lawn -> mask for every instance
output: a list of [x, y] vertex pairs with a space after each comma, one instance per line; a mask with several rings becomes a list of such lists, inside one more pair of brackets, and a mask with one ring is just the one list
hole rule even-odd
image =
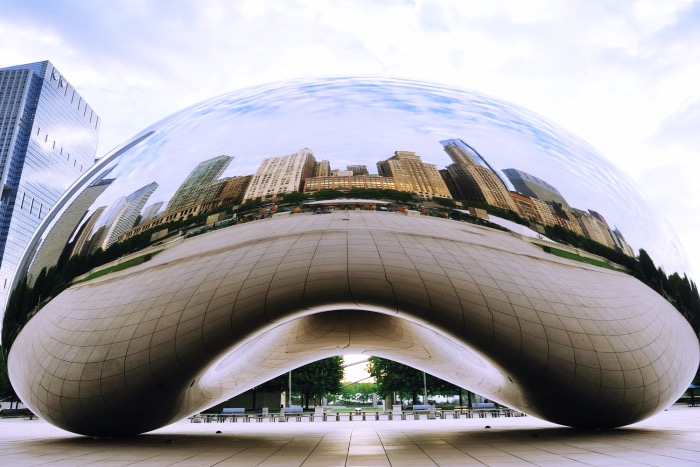
[[554, 248], [541, 246], [544, 250], [548, 252], [557, 256], [597, 266], [602, 267], [613, 270], [619, 271], [621, 270], [605, 262], [590, 258], [582, 256], [562, 250]]
[[84, 279], [79, 282], [84, 282], [110, 273], [130, 268], [139, 265], [152, 258], [156, 254], [160, 252], [159, 250], [158, 252], [146, 254], [129, 260], [114, 266], [103, 269], [95, 272]]

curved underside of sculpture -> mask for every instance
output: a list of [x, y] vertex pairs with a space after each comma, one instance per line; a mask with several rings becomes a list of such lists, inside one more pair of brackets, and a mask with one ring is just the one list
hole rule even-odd
[[698, 367], [698, 340], [684, 318], [658, 294], [627, 274], [556, 257], [510, 234], [454, 221], [397, 214], [353, 211], [322, 215], [294, 215], [235, 226], [177, 242], [142, 265], [71, 286], [40, 310], [23, 329], [10, 352], [8, 367], [18, 394], [33, 410], [60, 428], [87, 435], [128, 435], [152, 430], [203, 410], [296, 367], [332, 355], [359, 353], [385, 357], [413, 366], [506, 405], [559, 424], [589, 427], [613, 427], [633, 423], [664, 409], [681, 395]]

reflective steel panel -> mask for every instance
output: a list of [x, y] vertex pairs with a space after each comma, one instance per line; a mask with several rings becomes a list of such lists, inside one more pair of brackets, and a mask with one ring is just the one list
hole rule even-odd
[[[3, 322], [3, 349], [13, 344], [9, 369], [20, 394], [31, 407], [60, 427], [86, 434], [120, 434], [149, 430], [204, 408], [307, 361], [344, 352], [341, 340], [331, 345], [304, 326], [333, 329], [354, 310], [364, 323], [376, 322], [383, 333], [402, 332], [379, 344], [360, 331], [345, 343], [356, 351], [391, 356], [520, 409], [566, 425], [617, 426], [648, 416], [674, 400], [697, 368], [697, 341], [690, 327], [670, 304], [631, 275], [640, 247], [669, 271], [689, 270], [677, 237], [631, 180], [584, 142], [525, 109], [468, 91], [414, 81], [372, 78], [331, 78], [291, 81], [246, 89], [202, 102], [152, 125], [103, 158], [52, 210], [22, 261]], [[113, 418], [125, 408], [152, 404], [155, 390], [162, 405], [153, 421], [137, 426]], [[455, 348], [438, 361], [406, 349], [410, 342], [423, 342], [424, 348]], [[302, 353], [278, 345], [280, 336], [315, 335]], [[255, 372], [250, 355], [274, 357], [278, 363]], [[578, 407], [582, 415], [562, 415], [553, 400]], [[92, 411], [113, 414], [110, 422], [96, 424]], [[686, 357], [669, 375], [667, 363], [680, 354]], [[220, 331], [205, 339], [214, 314]], [[39, 360], [39, 367], [29, 364], [29, 348]], [[301, 266], [292, 278], [281, 273]]]

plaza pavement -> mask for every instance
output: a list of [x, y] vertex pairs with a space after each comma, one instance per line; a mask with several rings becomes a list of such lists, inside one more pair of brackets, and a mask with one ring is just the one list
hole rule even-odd
[[588, 431], [562, 427], [532, 417], [453, 420], [324, 422], [298, 423], [190, 423], [186, 420], [140, 436], [110, 439], [94, 439], [65, 432], [40, 420], [0, 419], [0, 466], [82, 466], [86, 465], [193, 466], [225, 465], [246, 466], [362, 466], [563, 465], [648, 465], [663, 466], [700, 465], [700, 408], [674, 406], [648, 420], [620, 429], [601, 431]]

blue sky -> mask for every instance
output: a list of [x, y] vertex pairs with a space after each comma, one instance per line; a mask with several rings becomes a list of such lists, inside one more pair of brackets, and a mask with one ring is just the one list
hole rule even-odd
[[99, 156], [160, 118], [204, 99], [250, 85], [309, 76], [358, 75], [390, 76], [438, 82], [474, 90], [526, 107], [583, 138], [637, 181], [669, 220], [683, 242], [694, 271], [700, 271], [700, 245], [697, 241], [700, 219], [696, 207], [700, 191], [694, 175], [700, 171], [700, 21], [700, 4], [696, 1], [621, 1], [532, 0], [526, 1], [265, 1], [92, 1], [0, 0], [0, 66], [50, 59], [102, 117]]

